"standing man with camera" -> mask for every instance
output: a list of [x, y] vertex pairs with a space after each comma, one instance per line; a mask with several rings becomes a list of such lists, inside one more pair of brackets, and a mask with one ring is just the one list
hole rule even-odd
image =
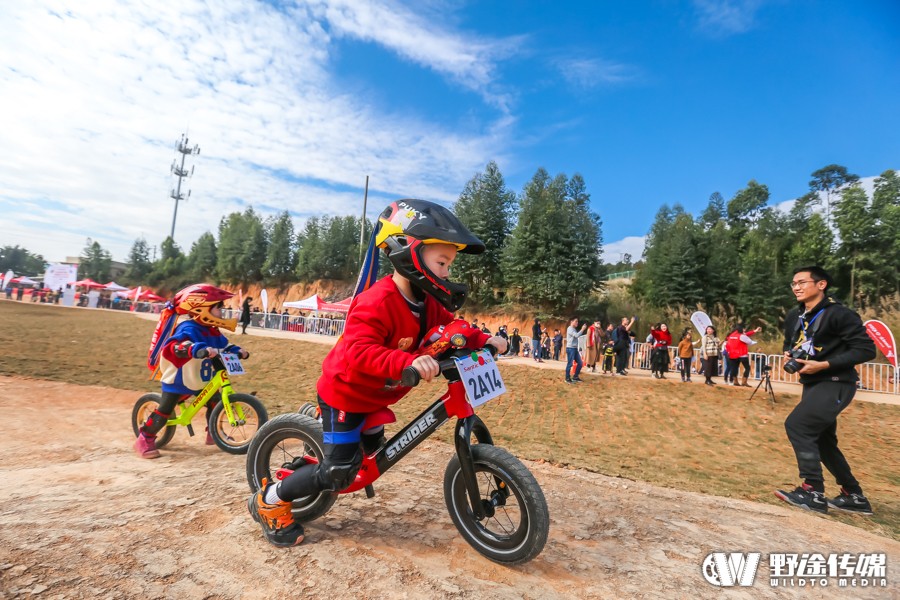
[[[796, 268], [790, 286], [800, 306], [788, 312], [785, 322], [784, 352], [787, 359], [783, 369], [789, 373], [798, 373], [803, 388], [800, 402], [785, 420], [786, 433], [794, 449], [803, 483], [792, 492], [777, 490], [774, 495], [787, 502], [802, 508], [827, 514], [828, 506], [861, 514], [872, 514], [872, 508], [837, 444], [836, 428], [838, 415], [849, 405], [855, 394], [858, 376], [854, 366], [874, 358], [876, 353], [874, 344], [867, 334], [858, 314], [825, 295], [832, 279], [825, 270], [817, 266]], [[840, 495], [825, 501], [822, 463], [842, 486]]]

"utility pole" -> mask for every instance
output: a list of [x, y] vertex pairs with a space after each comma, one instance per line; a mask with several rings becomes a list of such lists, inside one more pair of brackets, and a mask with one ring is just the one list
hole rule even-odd
[[365, 251], [364, 240], [364, 233], [366, 222], [367, 200], [368, 185], [369, 181], [369, 177], [367, 174], [366, 179], [364, 197], [364, 202], [362, 214], [359, 248], [360, 246], [360, 255], [359, 262], [362, 266], [363, 254]]
[[200, 149], [197, 144], [190, 148], [188, 138], [182, 133], [181, 141], [176, 142], [175, 148], [181, 155], [181, 160], [180, 167], [177, 163], [177, 157], [173, 162], [170, 169], [173, 174], [177, 176], [177, 183], [176, 188], [171, 191], [169, 196], [175, 200], [175, 206], [170, 236], [174, 243], [174, 235], [178, 206], [179, 201], [185, 200], [190, 197], [190, 189], [185, 197], [181, 192], [182, 179], [193, 176], [193, 165], [189, 171], [186, 170], [185, 165], [186, 157], [190, 155], [199, 155]]

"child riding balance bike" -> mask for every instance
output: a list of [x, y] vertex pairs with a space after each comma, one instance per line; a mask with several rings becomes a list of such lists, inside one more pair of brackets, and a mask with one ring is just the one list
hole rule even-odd
[[[250, 356], [247, 351], [230, 344], [219, 328], [235, 331], [237, 320], [223, 318], [221, 311], [224, 301], [234, 297], [232, 293], [208, 284], [194, 284], [178, 292], [161, 315], [152, 339], [148, 359], [148, 368], [160, 374], [162, 395], [148, 394], [137, 401], [133, 413], [133, 425], [137, 438], [133, 446], [139, 458], [154, 459], [160, 456], [158, 448], [168, 442], [174, 432], [173, 422], [190, 426], [190, 418], [204, 404], [207, 412], [207, 445], [215, 444], [230, 453], [245, 453], [249, 442], [249, 435], [243, 444], [237, 443], [215, 425], [220, 414], [225, 413], [229, 420], [243, 427], [249, 419], [253, 424], [251, 436], [268, 417], [260, 401], [251, 395], [233, 394], [225, 372], [228, 353], [245, 359]], [[172, 419], [177, 404], [197, 395], [196, 401], [183, 406], [181, 419]], [[157, 442], [157, 434], [165, 428], [164, 435]]]
[[[430, 381], [446, 367], [420, 347], [430, 329], [448, 325], [455, 319], [451, 312], [460, 309], [467, 296], [467, 286], [448, 281], [450, 267], [459, 252], [475, 254], [485, 251], [484, 245], [447, 209], [425, 200], [402, 200], [392, 203], [380, 215], [341, 338], [325, 358], [317, 388], [323, 445], [320, 460], [302, 464], [278, 483], [265, 478], [250, 483], [257, 491], [248, 498], [248, 509], [269, 542], [277, 546], [293, 546], [304, 540], [304, 529], [292, 514], [292, 502], [301, 498], [335, 495], [353, 485], [365, 457], [385, 445], [384, 424], [393, 419], [371, 420], [370, 416], [391, 412], [386, 408], [400, 400], [416, 384], [403, 374], [414, 371], [417, 379]], [[481, 348], [488, 344], [503, 354], [508, 343], [501, 337], [470, 330], [465, 339], [465, 347]], [[379, 252], [383, 252], [394, 267], [394, 273], [375, 282]], [[259, 461], [252, 448], [266, 435], [264, 426], [255, 437], [248, 455], [248, 470]], [[270, 422], [283, 418], [306, 417], [302, 415], [284, 415]]]

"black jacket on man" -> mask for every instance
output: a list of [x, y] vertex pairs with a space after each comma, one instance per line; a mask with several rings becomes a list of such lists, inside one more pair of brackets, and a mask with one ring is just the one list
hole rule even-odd
[[801, 374], [799, 379], [801, 384], [828, 381], [857, 382], [859, 378], [854, 366], [870, 360], [876, 356], [875, 344], [868, 335], [858, 314], [833, 299], [827, 297], [810, 311], [802, 312], [804, 308], [802, 304], [788, 312], [785, 321], [784, 351], [792, 350], [800, 337], [803, 324], [812, 338], [816, 354], [809, 359], [829, 362], [829, 368], [810, 375]]

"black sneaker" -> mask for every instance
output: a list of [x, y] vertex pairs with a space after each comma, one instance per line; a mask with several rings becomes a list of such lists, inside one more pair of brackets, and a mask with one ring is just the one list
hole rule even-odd
[[579, 377], [575, 376], [577, 377], [573, 377], [572, 380], [574, 382], [581, 382], [585, 381], [583, 380]]
[[567, 378], [566, 377], [565, 382], [570, 384], [573, 383], [573, 380], [569, 378]]
[[774, 492], [777, 497], [795, 506], [816, 512], [827, 514], [828, 506], [823, 493], [817, 492], [808, 484], [804, 483], [792, 492], [786, 492], [782, 490], [777, 490]]
[[828, 506], [833, 508], [864, 515], [872, 515], [873, 512], [869, 501], [862, 494], [849, 493], [843, 488], [841, 488], [841, 495], [827, 501]]

